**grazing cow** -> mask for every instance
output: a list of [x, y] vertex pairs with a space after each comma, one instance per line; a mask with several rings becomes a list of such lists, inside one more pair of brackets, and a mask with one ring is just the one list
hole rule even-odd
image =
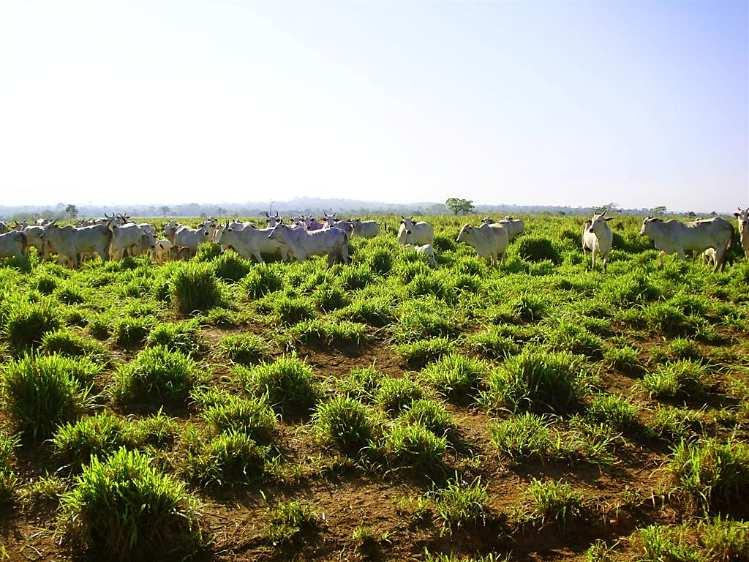
[[694, 250], [701, 252], [712, 247], [715, 251], [715, 263], [714, 270], [722, 270], [725, 264], [725, 259], [733, 234], [733, 228], [730, 223], [719, 217], [685, 223], [675, 220], [664, 221], [658, 218], [647, 217], [643, 222], [640, 234], [646, 236], [653, 241], [656, 249], [660, 250], [661, 256], [668, 253], [675, 253], [683, 258], [686, 251]]
[[259, 263], [265, 263], [261, 254], [272, 255], [280, 255], [282, 260], [286, 260], [288, 252], [286, 245], [278, 241], [268, 238], [275, 227], [263, 229], [249, 228], [235, 228], [231, 224], [227, 224], [220, 232], [218, 242], [223, 250], [232, 249], [243, 257], [248, 258], [254, 257]]
[[467, 224], [463, 226], [457, 238], [457, 242], [464, 242], [473, 247], [476, 251], [478, 256], [487, 259], [492, 263], [500, 262], [504, 260], [504, 256], [509, 242], [509, 236], [506, 228], [502, 225], [498, 223], [489, 224], [484, 222], [480, 227], [475, 227]]
[[402, 245], [422, 245], [433, 244], [434, 234], [432, 224], [422, 221], [418, 222], [414, 222], [413, 218], [400, 217], [402, 218], [397, 237], [398, 243]]
[[524, 222], [520, 219], [516, 219], [510, 216], [506, 216], [497, 223], [504, 226], [508, 233], [509, 241], [511, 241], [520, 234], [524, 233]]
[[363, 221], [360, 219], [355, 219], [352, 221], [353, 225], [353, 234], [366, 238], [375, 238], [379, 233], [379, 224], [375, 221], [371, 220]]
[[41, 257], [46, 258], [46, 246], [44, 240], [46, 231], [45, 227], [34, 225], [23, 226], [21, 230], [26, 236], [26, 251], [31, 247], [35, 247]]
[[430, 244], [415, 246], [417, 254], [426, 256], [427, 261], [431, 267], [437, 267], [437, 263], [435, 257], [433, 246]]
[[593, 215], [592, 219], [585, 222], [582, 233], [582, 247], [584, 254], [587, 250], [591, 250], [591, 267], [595, 269], [596, 253], [601, 257], [604, 271], [606, 271], [608, 255], [612, 247], [613, 239], [613, 235], [607, 221], [611, 221], [613, 217], [606, 217], [605, 209], [602, 213]]
[[299, 261], [303, 261], [313, 255], [327, 255], [329, 267], [338, 260], [344, 263], [349, 263], [348, 246], [348, 236], [345, 231], [335, 228], [314, 231], [310, 232], [300, 228], [292, 228], [286, 225], [280, 224], [273, 228], [268, 237], [285, 245], [289, 254]]
[[111, 233], [107, 224], [99, 224], [78, 228], [67, 226], [61, 227], [53, 222], [46, 227], [45, 238], [46, 253], [57, 253], [59, 263], [66, 263], [74, 267], [79, 267], [82, 254], [96, 254], [105, 262], [108, 258], [108, 252], [111, 239]]
[[203, 223], [197, 230], [186, 226], [179, 226], [175, 233], [174, 240], [175, 251], [179, 255], [184, 252], [189, 255], [194, 255], [197, 251], [197, 249], [200, 244], [211, 240], [212, 229]]
[[164, 263], [171, 257], [173, 246], [172, 242], [167, 239], [161, 239], [156, 241], [153, 249], [151, 252], [151, 259], [157, 263]]
[[8, 231], [0, 234], [0, 258], [22, 258], [26, 252], [26, 237], [24, 233], [19, 231]]
[[733, 213], [738, 220], [738, 225], [741, 245], [744, 251], [745, 257], [749, 260], [749, 208], [743, 209], [743, 210], [739, 207], [737, 212]]

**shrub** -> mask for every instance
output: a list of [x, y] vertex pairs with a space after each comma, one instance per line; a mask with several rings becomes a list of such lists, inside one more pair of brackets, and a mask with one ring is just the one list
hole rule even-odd
[[554, 246], [551, 240], [545, 238], [535, 237], [526, 237], [521, 238], [518, 248], [518, 253], [523, 260], [533, 262], [541, 262], [547, 260], [556, 265], [562, 262], [558, 251]]
[[356, 453], [369, 444], [374, 434], [377, 425], [371, 411], [359, 401], [343, 396], [338, 396], [325, 403], [318, 406], [314, 419], [316, 430], [323, 440], [334, 445], [346, 453]]
[[375, 397], [376, 403], [389, 413], [393, 414], [397, 414], [407, 406], [416, 400], [423, 398], [423, 392], [420, 386], [408, 379], [404, 378], [385, 378], [380, 384]]
[[630, 429], [636, 425], [637, 421], [637, 408], [627, 400], [618, 396], [608, 394], [595, 396], [589, 406], [587, 412], [587, 417], [594, 422], [600, 423], [622, 430]]
[[267, 448], [260, 446], [247, 435], [236, 431], [228, 431], [220, 434], [201, 446], [197, 452], [192, 452], [188, 455], [187, 464], [187, 470], [190, 477], [206, 485], [213, 485], [220, 486], [227, 484], [247, 483], [258, 480], [264, 472]]
[[517, 416], [491, 424], [489, 430], [492, 442], [497, 448], [501, 454], [514, 461], [523, 461], [533, 458], [540, 460], [545, 460], [558, 457], [561, 449], [561, 443], [549, 428], [548, 422], [536, 414], [527, 412]]
[[252, 268], [251, 263], [246, 259], [231, 251], [224, 253], [213, 259], [212, 263], [213, 265], [216, 277], [223, 280], [231, 282], [237, 282], [243, 279], [249, 272]]
[[153, 404], [154, 403], [172, 405], [182, 404], [197, 380], [197, 366], [191, 359], [179, 352], [174, 352], [161, 345], [140, 352], [134, 360], [120, 367], [115, 374], [112, 393], [116, 400], [123, 403]]
[[469, 395], [477, 393], [481, 386], [488, 367], [480, 361], [475, 359], [456, 354], [449, 354], [430, 364], [421, 372], [422, 378], [440, 394], [451, 399], [462, 399]]
[[646, 374], [641, 381], [642, 386], [653, 396], [660, 399], [670, 399], [668, 400], [695, 398], [703, 395], [705, 390], [702, 382], [705, 368], [699, 363], [688, 360], [682, 360], [661, 365], [655, 372]]
[[59, 427], [52, 439], [52, 444], [55, 455], [63, 462], [76, 468], [88, 463], [92, 455], [102, 458], [110, 455], [125, 444], [122, 436], [124, 423], [120, 418], [109, 413], [103, 413], [84, 418], [74, 423], [68, 423]]
[[46, 301], [33, 303], [16, 302], [7, 313], [5, 324], [5, 336], [13, 349], [19, 352], [39, 344], [45, 333], [55, 330], [61, 325], [59, 311]]
[[520, 346], [509, 336], [503, 331], [494, 326], [490, 327], [482, 331], [472, 334], [467, 337], [467, 342], [471, 349], [491, 359], [503, 359], [510, 355], [514, 355], [520, 352]]
[[153, 324], [152, 318], [137, 318], [125, 317], [117, 322], [114, 327], [114, 333], [115, 341], [120, 348], [132, 348], [137, 347], [143, 344]]
[[531, 518], [539, 519], [542, 523], [549, 519], [564, 524], [579, 517], [582, 513], [582, 496], [573, 489], [571, 485], [565, 482], [551, 480], [544, 482], [534, 478], [529, 485], [527, 491], [530, 504]]
[[252, 365], [260, 362], [268, 357], [270, 352], [268, 344], [261, 338], [253, 334], [245, 333], [229, 335], [223, 338], [219, 345], [222, 352], [230, 361], [243, 365]]
[[314, 386], [312, 369], [304, 362], [293, 356], [283, 356], [270, 363], [263, 363], [250, 369], [238, 368], [238, 372], [248, 391], [257, 396], [267, 395], [267, 399], [274, 409], [283, 415], [305, 415], [313, 408], [317, 398]]
[[241, 283], [243, 287], [251, 298], [257, 299], [265, 295], [279, 290], [283, 288], [283, 280], [275, 267], [267, 264], [260, 264], [251, 270]]
[[436, 338], [422, 339], [409, 343], [399, 344], [396, 348], [398, 352], [405, 360], [409, 367], [416, 368], [422, 367], [426, 364], [452, 352], [454, 347], [452, 343], [448, 338], [441, 337]]
[[451, 530], [465, 526], [476, 524], [480, 522], [484, 523], [488, 509], [488, 495], [486, 487], [478, 479], [471, 483], [452, 481], [443, 489], [436, 492], [435, 513], [445, 527]]
[[284, 503], [280, 503], [272, 511], [270, 515], [270, 525], [268, 531], [268, 538], [275, 544], [283, 544], [295, 541], [305, 534], [317, 531], [319, 527], [319, 518], [312, 508], [308, 504], [297, 501], [291, 501]]
[[98, 362], [106, 362], [108, 354], [105, 348], [100, 344], [82, 336], [77, 333], [67, 329], [62, 329], [45, 333], [42, 339], [40, 349], [43, 353], [50, 354], [56, 353], [70, 357], [76, 357], [87, 356]]
[[103, 462], [94, 457], [78, 479], [75, 487], [61, 497], [61, 523], [67, 541], [79, 547], [87, 548], [94, 557], [119, 560], [172, 558], [179, 553], [186, 555], [192, 553], [200, 545], [202, 538], [196, 510], [197, 502], [186, 490], [183, 484], [153, 468], [147, 456], [137, 452], [121, 449]]
[[273, 411], [265, 401], [256, 398], [248, 399], [229, 394], [224, 402], [209, 406], [202, 414], [203, 419], [218, 432], [234, 431], [245, 434], [255, 441], [261, 443], [268, 443], [272, 440], [276, 427], [276, 417]]
[[199, 327], [197, 320], [191, 320], [182, 322], [172, 322], [160, 323], [150, 331], [147, 340], [149, 346], [162, 346], [172, 351], [177, 351], [188, 355], [200, 352]]
[[219, 305], [222, 299], [218, 283], [213, 269], [210, 264], [196, 263], [185, 263], [176, 270], [171, 281], [173, 296], [180, 312], [184, 314], [190, 314], [196, 311], [205, 311]]
[[402, 466], [409, 466], [417, 469], [432, 470], [442, 466], [442, 458], [448, 445], [445, 437], [439, 437], [421, 425], [394, 424], [386, 435], [384, 446], [386, 456], [392, 463]]
[[99, 371], [95, 365], [85, 360], [77, 360], [57, 355], [33, 357], [27, 356], [6, 365], [3, 381], [3, 393], [6, 407], [20, 429], [36, 439], [49, 437], [58, 425], [74, 420], [90, 406], [89, 385], [94, 373]]
[[449, 437], [456, 432], [456, 425], [451, 416], [443, 406], [438, 402], [427, 399], [420, 399], [414, 401], [407, 407], [403, 410], [398, 419], [398, 423], [409, 424], [417, 424], [423, 426], [435, 434]]
[[494, 406], [505, 404], [515, 411], [526, 410], [543, 413], [548, 412], [564, 413], [573, 409], [579, 404], [585, 389], [584, 377], [578, 361], [573, 355], [563, 352], [555, 353], [527, 350], [519, 355], [508, 358], [497, 371], [488, 378], [489, 389], [486, 395], [489, 403]]
[[699, 507], [706, 511], [722, 512], [746, 511], [743, 500], [749, 492], [749, 445], [739, 442], [720, 443], [712, 438], [696, 444], [681, 443], [677, 446], [669, 463], [668, 468], [678, 492], [685, 494]]

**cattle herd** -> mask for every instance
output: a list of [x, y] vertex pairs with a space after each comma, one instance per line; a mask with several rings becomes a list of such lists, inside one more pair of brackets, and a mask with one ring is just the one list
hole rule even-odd
[[[193, 256], [202, 242], [215, 242], [224, 250], [232, 249], [242, 256], [263, 263], [263, 256], [278, 256], [282, 260], [292, 259], [302, 261], [313, 256], [327, 256], [329, 265], [349, 262], [348, 241], [353, 235], [371, 239], [380, 233], [380, 225], [374, 220], [338, 220], [335, 214], [325, 213], [321, 220], [310, 217], [293, 217], [288, 225], [276, 214], [265, 213], [266, 228], [258, 228], [250, 222], [206, 220], [194, 228], [173, 222], [166, 223], [163, 228], [163, 238], [157, 238], [157, 230], [152, 224], [131, 222], [128, 216], [121, 214], [83, 221], [76, 225], [58, 225], [56, 221], [38, 221], [33, 225], [17, 223], [11, 227], [0, 221], [0, 258], [21, 258], [33, 246], [44, 260], [55, 256], [60, 264], [78, 267], [84, 258], [98, 256], [103, 260], [147, 254], [156, 262]], [[688, 252], [701, 252], [705, 260], [713, 265], [715, 270], [722, 270], [734, 234], [731, 223], [720, 217], [685, 222], [648, 217], [643, 220], [640, 234], [648, 237], [662, 254], [674, 253], [682, 257]], [[464, 225], [456, 239], [473, 247], [479, 256], [495, 263], [503, 260], [509, 243], [525, 230], [523, 220], [506, 217], [498, 221], [484, 219], [480, 226]], [[591, 251], [592, 267], [596, 265], [596, 256], [600, 257], [604, 270], [613, 244], [613, 235], [608, 223], [611, 219], [605, 211], [593, 215], [583, 226], [581, 241], [583, 252]], [[425, 255], [430, 264], [436, 265], [433, 246], [434, 230], [430, 223], [403, 216], [396, 237], [399, 244], [415, 247], [418, 253]], [[741, 242], [745, 255], [749, 260], [749, 209], [739, 209], [736, 213]]]

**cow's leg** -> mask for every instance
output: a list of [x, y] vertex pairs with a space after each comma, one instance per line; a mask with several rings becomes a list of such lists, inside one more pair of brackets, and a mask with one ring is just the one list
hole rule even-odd
[[727, 245], [722, 248], [715, 248], [714, 257], [714, 266], [713, 271], [723, 271], [727, 254]]
[[602, 257], [603, 271], [606, 272], [607, 268], [608, 254]]

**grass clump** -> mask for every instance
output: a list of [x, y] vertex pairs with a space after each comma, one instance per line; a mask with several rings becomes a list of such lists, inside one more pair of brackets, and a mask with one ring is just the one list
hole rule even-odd
[[249, 273], [252, 268], [251, 262], [232, 251], [227, 251], [212, 260], [212, 264], [217, 278], [231, 282], [237, 282], [243, 279]]
[[325, 403], [318, 406], [313, 418], [316, 430], [323, 440], [335, 446], [346, 453], [357, 453], [369, 444], [375, 434], [377, 423], [373, 414], [365, 405], [358, 401], [344, 396], [338, 396]]
[[102, 458], [107, 457], [125, 444], [122, 435], [125, 422], [113, 414], [104, 412], [93, 416], [86, 417], [74, 423], [67, 423], [59, 427], [52, 439], [52, 445], [55, 456], [61, 461], [74, 468], [78, 468], [89, 462], [92, 455]]
[[530, 517], [543, 523], [548, 520], [552, 520], [564, 525], [581, 516], [583, 505], [582, 496], [567, 482], [551, 480], [545, 482], [534, 478], [527, 488], [527, 494], [530, 505]]
[[235, 431], [226, 431], [211, 439], [206, 443], [201, 444], [197, 451], [192, 451], [188, 454], [187, 465], [187, 472], [191, 479], [196, 480], [207, 486], [217, 486], [239, 484], [257, 481], [264, 473], [267, 448], [259, 445], [247, 434]]
[[262, 361], [268, 357], [270, 350], [268, 344], [260, 337], [253, 334], [245, 333], [229, 335], [223, 338], [219, 345], [221, 351], [224, 356], [231, 361], [238, 364], [247, 366], [256, 364]]
[[401, 466], [407, 466], [428, 471], [433, 470], [442, 466], [442, 459], [447, 447], [447, 439], [436, 435], [420, 424], [404, 424], [396, 423], [389, 429], [384, 442], [384, 451], [387, 458], [394, 464]]
[[409, 424], [417, 424], [423, 426], [438, 436], [446, 436], [449, 438], [456, 432], [457, 427], [451, 416], [442, 404], [433, 400], [425, 399], [420, 399], [412, 402], [401, 414], [398, 419], [398, 423]]
[[638, 351], [631, 346], [625, 345], [620, 347], [609, 347], [604, 352], [604, 359], [608, 365], [621, 371], [628, 373], [634, 373], [638, 371], [640, 367]]
[[669, 527], [661, 525], [652, 525], [637, 531], [636, 542], [642, 550], [642, 554], [639, 560], [646, 562], [659, 562], [663, 561], [674, 562], [700, 562], [704, 559], [699, 556], [696, 548], [689, 544], [682, 529]]
[[523, 260], [531, 262], [540, 262], [548, 260], [557, 266], [562, 261], [559, 252], [554, 246], [551, 240], [539, 237], [526, 237], [521, 238], [518, 248], [518, 254]]
[[658, 436], [667, 441], [673, 442], [677, 443], [682, 440], [690, 440], [703, 430], [703, 420], [701, 415], [696, 411], [685, 408], [678, 408], [671, 406], [659, 406], [656, 410], [652, 421], [649, 428]]
[[199, 337], [199, 323], [195, 320], [191, 320], [180, 322], [170, 322], [160, 323], [150, 331], [147, 340], [148, 346], [163, 346], [172, 351], [177, 351], [189, 355], [194, 354], [199, 352], [201, 348]]
[[172, 351], [162, 345], [142, 350], [131, 362], [120, 367], [115, 374], [112, 392], [115, 399], [121, 403], [140, 404], [151, 404], [155, 403], [176, 406], [182, 404], [197, 380], [197, 366], [194, 361], [180, 352]]
[[89, 552], [94, 557], [122, 560], [172, 558], [177, 554], [188, 555], [201, 546], [202, 536], [196, 511], [197, 501], [188, 493], [183, 484], [169, 476], [161, 473], [152, 466], [148, 457], [141, 453], [120, 449], [104, 462], [95, 457], [78, 478], [73, 489], [62, 496], [60, 522], [66, 541]]
[[241, 283], [243, 287], [251, 298], [257, 299], [270, 293], [275, 292], [283, 288], [283, 279], [274, 266], [266, 264], [259, 264], [248, 273]]
[[6, 313], [4, 334], [12, 349], [17, 352], [21, 352], [39, 344], [45, 333], [55, 330], [60, 326], [61, 322], [58, 310], [47, 301], [31, 303], [21, 302], [14, 303]]
[[149, 318], [139, 318], [125, 317], [116, 322], [114, 326], [114, 338], [117, 345], [122, 348], [129, 349], [138, 347], [144, 344], [153, 324], [153, 319]]
[[712, 438], [695, 444], [683, 442], [678, 444], [668, 465], [675, 487], [675, 492], [686, 496], [694, 505], [706, 512], [746, 512], [744, 499], [749, 493], [749, 444], [733, 441], [721, 443]]
[[486, 487], [478, 479], [470, 483], [454, 480], [449, 482], [446, 487], [438, 491], [435, 495], [435, 513], [445, 528], [451, 531], [463, 527], [485, 522], [488, 509], [488, 495]]
[[231, 394], [227, 394], [225, 401], [211, 405], [202, 414], [203, 419], [217, 432], [233, 431], [245, 434], [259, 443], [268, 443], [272, 440], [277, 424], [275, 415], [273, 411], [264, 400], [255, 398], [244, 398]]
[[345, 395], [359, 401], [368, 403], [373, 402], [383, 376], [374, 366], [352, 369], [348, 376], [338, 380], [338, 389]]
[[633, 428], [637, 422], [637, 407], [625, 399], [621, 397], [609, 394], [602, 394], [594, 397], [588, 407], [586, 415], [591, 421], [609, 426], [619, 430], [625, 430]]
[[409, 367], [416, 368], [422, 367], [428, 363], [436, 360], [445, 355], [449, 354], [453, 351], [454, 347], [452, 343], [448, 338], [442, 337], [423, 339], [408, 343], [399, 344], [396, 348], [398, 352], [404, 359]]
[[250, 393], [258, 397], [266, 395], [269, 403], [275, 411], [283, 415], [298, 416], [308, 414], [315, 405], [317, 398], [317, 393], [314, 386], [312, 369], [303, 361], [294, 356], [283, 356], [270, 363], [262, 363], [250, 369], [238, 368], [238, 372], [245, 386]]
[[8, 436], [0, 432], [0, 507], [7, 505], [12, 501], [15, 491], [17, 483], [17, 478], [12, 466], [14, 451], [18, 443], [16, 439]]
[[560, 457], [561, 445], [559, 437], [553, 434], [549, 427], [549, 423], [542, 417], [529, 412], [491, 424], [489, 430], [492, 442], [501, 454], [516, 462], [534, 459], [545, 460]]
[[481, 361], [458, 354], [449, 354], [428, 365], [421, 373], [425, 381], [441, 395], [453, 400], [461, 400], [478, 393], [482, 385], [488, 367]]
[[690, 360], [681, 360], [660, 365], [657, 370], [644, 376], [641, 382], [642, 386], [655, 398], [669, 400], [696, 398], [704, 395], [705, 389], [702, 381], [705, 373], [705, 368], [701, 363]]
[[554, 353], [536, 350], [527, 350], [519, 355], [508, 358], [488, 379], [489, 388], [485, 395], [486, 400], [492, 408], [504, 405], [515, 411], [526, 410], [541, 413], [563, 413], [571, 411], [579, 405], [585, 390], [584, 376], [578, 360], [575, 356], [565, 352]]
[[273, 307], [282, 323], [287, 325], [291, 325], [314, 318], [315, 314], [314, 306], [309, 298], [305, 297], [291, 297], [286, 295], [273, 299]]
[[69, 329], [61, 329], [45, 333], [41, 341], [40, 351], [47, 354], [58, 354], [70, 357], [77, 357], [88, 356], [93, 360], [101, 363], [106, 362], [108, 358], [108, 354], [104, 346]]
[[602, 353], [603, 345], [601, 338], [593, 334], [581, 325], [567, 321], [560, 321], [554, 329], [547, 336], [547, 343], [552, 349], [560, 351], [566, 351], [575, 354], [583, 354], [592, 357], [600, 357]]
[[312, 298], [318, 309], [327, 312], [337, 310], [349, 305], [350, 301], [348, 295], [342, 288], [337, 285], [331, 284], [324, 284], [316, 289], [312, 294]]
[[348, 349], [360, 347], [366, 340], [367, 336], [365, 326], [359, 323], [341, 320], [335, 322], [324, 320], [307, 320], [297, 324], [289, 329], [289, 335], [293, 340], [306, 345]]
[[19, 429], [36, 440], [49, 437], [59, 425], [74, 420], [90, 406], [90, 384], [95, 374], [99, 372], [99, 368], [88, 360], [68, 358], [60, 355], [38, 356], [27, 355], [20, 359], [7, 364], [2, 382], [2, 390], [5, 406]]
[[386, 378], [380, 384], [375, 397], [375, 402], [390, 414], [398, 414], [406, 407], [410, 405], [415, 401], [424, 397], [423, 391], [419, 385], [409, 379], [403, 378]]
[[171, 281], [171, 285], [173, 293], [173, 299], [182, 314], [191, 314], [197, 311], [205, 311], [217, 306], [221, 303], [221, 294], [217, 279], [213, 269], [209, 263], [183, 263], [175, 272]]
[[473, 350], [490, 359], [503, 359], [508, 356], [518, 354], [521, 348], [513, 339], [500, 329], [494, 326], [492, 326], [486, 329], [468, 336], [467, 339], [468, 344]]
[[275, 544], [287, 544], [299, 540], [302, 536], [318, 531], [320, 524], [318, 516], [309, 504], [297, 501], [290, 501], [278, 504], [271, 512], [270, 523], [267, 533], [268, 538]]
[[749, 521], [736, 521], [716, 517], [711, 520], [702, 524], [699, 529], [700, 533], [700, 543], [707, 551], [709, 557], [720, 561], [741, 560], [742, 556], [746, 559], [749, 554]]

